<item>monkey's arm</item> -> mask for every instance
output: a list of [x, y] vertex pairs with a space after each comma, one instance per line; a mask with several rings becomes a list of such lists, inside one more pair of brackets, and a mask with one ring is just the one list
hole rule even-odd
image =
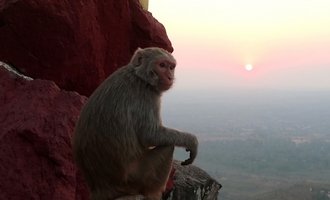
[[187, 149], [185, 150], [190, 152], [190, 157], [180, 164], [185, 165], [191, 164], [194, 160], [197, 154], [198, 146], [198, 141], [195, 135], [188, 133], [183, 132], [173, 129], [161, 126], [158, 130], [156, 134], [151, 136], [152, 137], [144, 137], [143, 139], [145, 143], [149, 146], [169, 146], [171, 145], [185, 148]]

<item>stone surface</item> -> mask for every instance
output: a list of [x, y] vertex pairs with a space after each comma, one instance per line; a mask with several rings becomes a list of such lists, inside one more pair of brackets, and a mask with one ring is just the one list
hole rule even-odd
[[[0, 0], [0, 12], [6, 8], [11, 4], [16, 2], [18, 0]], [[1, 20], [0, 22], [0, 27], [1, 25]]]
[[76, 91], [87, 96], [111, 73], [116, 69], [126, 64], [137, 47], [158, 46], [170, 51], [174, 51], [166, 34], [165, 28], [147, 11], [143, 10], [138, 0], [113, 0], [79, 0], [75, 1], [69, 0], [54, 1], [50, 0], [0, 0], [0, 60], [10, 64], [19, 71], [31, 77], [49, 80], [53, 80], [60, 88], [72, 91]]
[[77, 171], [72, 159], [71, 141], [73, 129], [81, 108], [86, 101], [86, 97], [81, 96], [74, 92], [67, 92], [59, 89], [54, 82], [42, 80], [33, 80], [17, 73], [13, 71], [9, 71], [9, 67], [0, 62], [0, 176], [0, 199], [20, 200], [25, 199], [70, 200], [87, 200], [88, 195], [86, 186], [82, 180], [81, 176], [77, 175]]
[[174, 178], [174, 188], [167, 196], [163, 197], [163, 200], [216, 200], [218, 196], [219, 191], [222, 186], [215, 180], [209, 176], [206, 172], [199, 168], [195, 166], [191, 165], [185, 166], [181, 166], [180, 162], [176, 161], [174, 164], [175, 171]]
[[[89, 200], [89, 193], [83, 178], [78, 172], [72, 158], [71, 140], [74, 127], [80, 111], [87, 99], [75, 92], [69, 92], [62, 90], [52, 81], [33, 79], [18, 73], [0, 61], [0, 178], [0, 199], [9, 199], [13, 200], [30, 199], [65, 200]], [[199, 168], [192, 166], [185, 166], [175, 163], [167, 188], [172, 190], [164, 200], [209, 200], [216, 199], [220, 185]]]
[[[71, 141], [74, 127], [80, 111], [87, 99], [75, 92], [69, 92], [64, 90], [76, 91], [82, 94], [88, 95], [110, 74], [119, 67], [126, 64], [137, 47], [158, 46], [170, 51], [174, 51], [164, 28], [149, 12], [143, 10], [138, 0], [107, 1], [95, 0], [79, 0], [75, 1], [65, 0], [58, 1], [44, 0], [0, 0], [0, 177], [0, 199], [19, 200], [26, 199], [69, 200], [89, 200], [89, 193], [82, 177], [77, 170], [73, 162], [72, 156]], [[216, 195], [220, 185], [200, 169], [193, 166], [182, 167], [176, 164], [172, 175], [167, 185], [167, 189], [173, 189], [165, 199], [170, 200], [216, 199]], [[14, 69], [1, 61], [11, 64]]]

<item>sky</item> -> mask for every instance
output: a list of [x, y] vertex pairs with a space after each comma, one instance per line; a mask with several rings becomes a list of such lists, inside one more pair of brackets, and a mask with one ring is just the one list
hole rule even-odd
[[[330, 0], [225, 0], [149, 0], [149, 10], [156, 19], [164, 25], [174, 48], [173, 54], [177, 61], [175, 88], [180, 89], [226, 88], [239, 89], [270, 89], [325, 90], [330, 91]], [[245, 68], [249, 63], [254, 68], [250, 71]]]

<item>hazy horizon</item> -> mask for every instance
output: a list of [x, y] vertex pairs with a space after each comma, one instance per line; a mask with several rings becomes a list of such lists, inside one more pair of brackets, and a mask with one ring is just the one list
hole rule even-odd
[[[165, 94], [162, 100], [162, 119], [165, 126], [193, 133], [197, 136], [200, 144], [198, 154], [194, 164], [203, 169], [223, 185], [219, 195], [219, 199], [228, 200], [237, 200], [241, 199], [252, 200], [258, 199], [263, 200], [283, 199], [283, 197], [290, 199], [325, 200], [330, 189], [330, 161], [330, 93], [322, 91], [262, 90], [226, 90], [210, 91], [206, 90], [202, 91], [190, 90], [173, 91]], [[182, 149], [176, 148], [175, 159], [184, 160], [189, 155]]]
[[[330, 89], [330, 1], [317, 0], [313, 1], [303, 1], [293, 0], [289, 2], [284, 0], [274, 1], [253, 0], [249, 1], [239, 0], [228, 1], [218, 0], [192, 1], [184, 0], [178, 1], [174, 0], [162, 1], [149, 0], [149, 12], [164, 25], [174, 48], [174, 54], [178, 63], [176, 71], [177, 75], [176, 88], [189, 90], [206, 88], [261, 89], [324, 90]], [[246, 64], [252, 64], [253, 70], [246, 70]]]
[[[165, 27], [174, 48], [173, 54], [177, 60], [176, 79], [174, 87], [162, 96], [162, 117], [164, 125], [196, 134], [200, 142], [197, 158], [194, 164], [206, 171], [223, 185], [218, 199], [229, 200], [262, 200], [293, 199], [320, 200], [329, 199], [330, 195], [330, 47], [330, 1], [318, 0], [313, 1], [287, 0], [270, 1], [266, 0], [234, 0], [230, 1], [220, 0], [206, 0], [202, 1], [186, 0], [172, 0], [162, 1], [150, 0], [149, 10]], [[188, 155], [183, 151], [176, 151], [176, 159], [185, 159]]]

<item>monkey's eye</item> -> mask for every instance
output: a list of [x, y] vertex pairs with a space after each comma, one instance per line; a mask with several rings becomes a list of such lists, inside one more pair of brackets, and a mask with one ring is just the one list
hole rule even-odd
[[162, 63], [159, 64], [159, 66], [163, 68], [164, 67], [166, 67], [166, 64], [162, 62]]
[[176, 66], [174, 65], [170, 65], [170, 70], [174, 70]]

